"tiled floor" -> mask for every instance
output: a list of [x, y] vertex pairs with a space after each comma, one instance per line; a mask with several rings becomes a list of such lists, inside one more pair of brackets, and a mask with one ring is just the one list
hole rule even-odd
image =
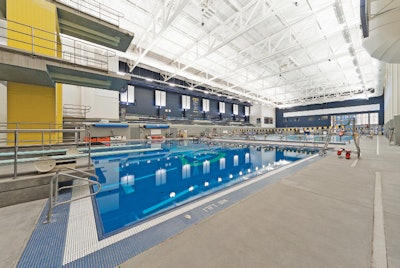
[[[322, 157], [317, 157], [302, 164], [304, 168], [288, 169], [230, 193], [222, 194], [215, 199], [205, 200], [198, 205], [177, 212], [164, 220], [164, 224], [142, 226], [130, 229], [121, 234], [99, 242], [87, 227], [91, 224], [90, 203], [80, 202], [56, 211], [54, 221], [48, 226], [41, 224], [43, 214], [36, 226], [35, 222], [45, 201], [39, 201], [0, 209], [0, 231], [11, 238], [0, 241], [0, 267], [14, 267], [21, 253], [9, 257], [4, 255], [5, 249], [15, 248], [9, 251], [21, 252], [27, 238], [31, 238], [19, 264], [20, 267], [97, 267], [113, 267], [119, 264], [123, 267], [346, 267], [370, 267], [374, 257], [371, 253], [373, 246], [374, 203], [376, 174], [379, 173], [382, 180], [383, 221], [386, 235], [385, 248], [389, 267], [400, 267], [400, 238], [397, 234], [396, 226], [400, 226], [400, 148], [396, 146], [389, 146], [387, 140], [381, 136], [372, 140], [365, 138], [361, 139], [362, 157], [359, 161], [337, 158], [335, 150]], [[14, 218], [26, 214], [31, 215], [26, 218], [26, 227], [15, 226]], [[51, 253], [51, 262], [43, 257], [43, 252]], [[14, 235], [18, 242], [11, 246], [9, 241]], [[29, 243], [33, 243], [35, 250], [29, 252]], [[68, 209], [75, 212], [64, 218]], [[51, 251], [61, 246], [64, 250], [57, 252]], [[207, 210], [211, 203], [215, 209]], [[45, 231], [45, 236], [35, 235]], [[31, 234], [34, 225], [37, 229]]]

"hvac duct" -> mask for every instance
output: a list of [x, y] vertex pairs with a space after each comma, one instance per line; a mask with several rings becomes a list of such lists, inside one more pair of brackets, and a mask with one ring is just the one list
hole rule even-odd
[[375, 58], [388, 63], [400, 63], [400, 0], [372, 0], [369, 4], [368, 21], [367, 21], [369, 28], [369, 35], [363, 41], [363, 45], [370, 55]]

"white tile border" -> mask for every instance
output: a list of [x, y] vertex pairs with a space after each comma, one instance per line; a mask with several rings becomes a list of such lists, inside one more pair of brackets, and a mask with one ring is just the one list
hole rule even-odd
[[[161, 216], [138, 225], [114, 235], [99, 241], [97, 235], [95, 219], [91, 198], [84, 198], [71, 203], [70, 208], [65, 246], [64, 250], [63, 265], [67, 264], [104, 248], [143, 231], [196, 208], [214, 200], [271, 176], [282, 171], [295, 166], [318, 156], [318, 154], [312, 156], [292, 163], [288, 165], [261, 175], [255, 178], [216, 193], [192, 203], [183, 206]], [[78, 187], [73, 189], [72, 199], [73, 197], [85, 195], [89, 193], [89, 187]]]

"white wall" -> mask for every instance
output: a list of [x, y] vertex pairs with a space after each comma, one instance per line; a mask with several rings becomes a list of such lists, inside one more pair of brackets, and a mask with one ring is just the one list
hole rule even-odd
[[113, 119], [119, 119], [119, 92], [117, 91], [99, 89], [79, 86], [69, 85], [63, 84], [63, 98], [64, 116], [68, 116], [68, 110], [64, 108], [71, 105], [90, 106], [90, 111], [87, 113], [86, 118]]
[[7, 45], [7, 39], [5, 37], [7, 36], [7, 32], [6, 28], [7, 26], [7, 22], [5, 20], [1, 20], [0, 18], [0, 45]]
[[257, 124], [257, 118], [261, 118], [261, 105], [259, 104], [255, 104], [252, 106], [250, 106], [250, 123], [254, 125], [261, 126], [260, 124]]
[[[262, 108], [261, 126], [265, 128], [275, 128], [276, 126], [276, 115], [275, 108], [266, 106], [267, 105], [263, 105]], [[272, 117], [273, 119], [273, 124], [264, 124], [264, 117]]]
[[[275, 108], [269, 107], [265, 105], [257, 104], [256, 104], [250, 107], [250, 123], [255, 125], [259, 127], [268, 128], [275, 128], [276, 124], [275, 120], [276, 122]], [[273, 119], [273, 124], [264, 124], [264, 117], [272, 117]], [[257, 118], [261, 118], [261, 125], [259, 122], [257, 125]]]

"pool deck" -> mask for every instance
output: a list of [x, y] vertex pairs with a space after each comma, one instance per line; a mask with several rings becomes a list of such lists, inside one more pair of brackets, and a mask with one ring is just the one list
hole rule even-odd
[[[372, 139], [361, 138], [361, 159], [357, 160], [354, 153], [351, 160], [337, 157], [335, 149], [290, 176], [286, 176], [228, 207], [201, 220], [166, 240], [119, 265], [120, 268], [135, 267], [335, 267], [400, 267], [400, 233], [397, 228], [400, 224], [400, 146], [390, 146], [386, 137], [376, 136]], [[0, 267], [15, 267], [22, 252], [37, 222], [47, 200], [38, 201], [0, 208]], [[336, 146], [355, 150], [354, 144]]]

